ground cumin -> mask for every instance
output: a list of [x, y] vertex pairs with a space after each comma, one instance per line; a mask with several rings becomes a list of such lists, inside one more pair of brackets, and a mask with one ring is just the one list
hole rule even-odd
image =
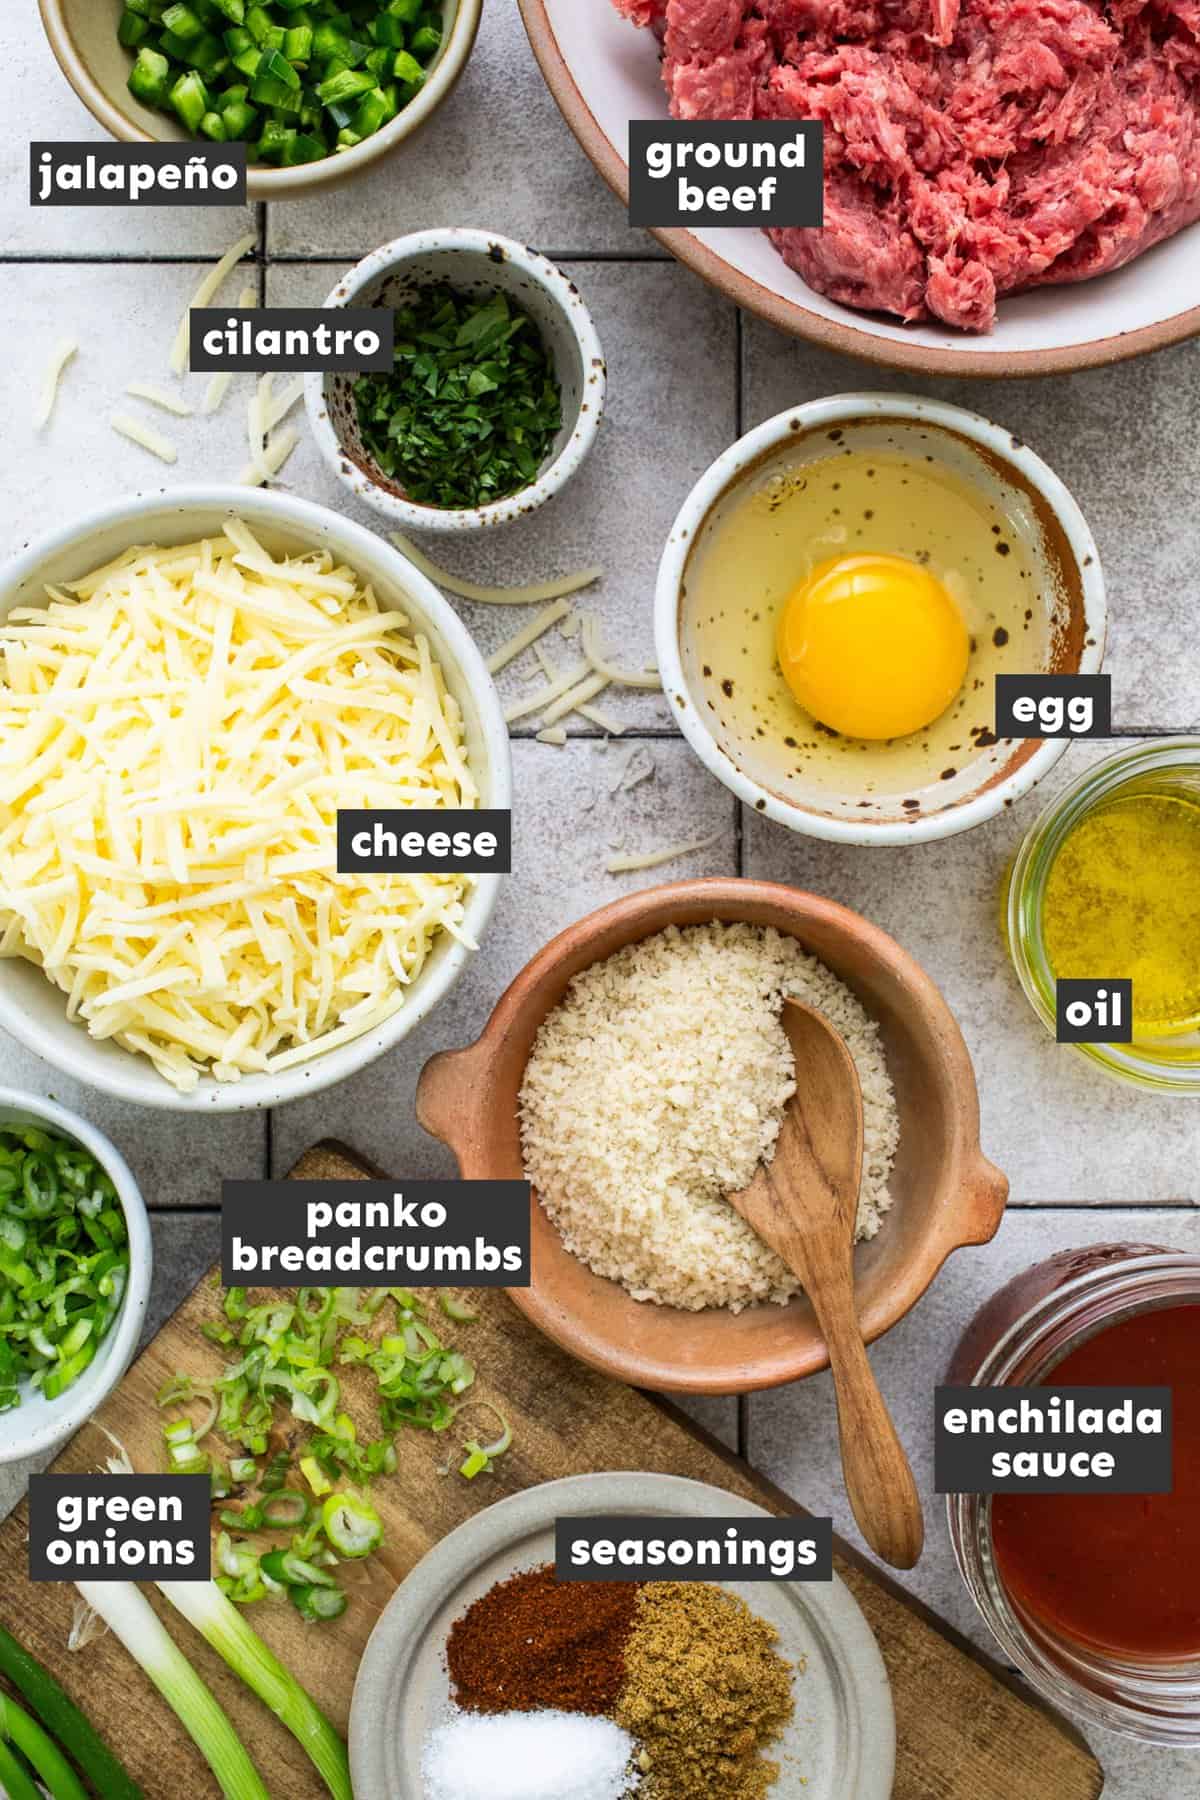
[[489, 1713], [549, 1709], [588, 1714], [613, 1714], [626, 1676], [624, 1650], [632, 1628], [639, 1589], [636, 1583], [559, 1583], [550, 1564], [500, 1582], [471, 1606], [452, 1628], [447, 1642], [447, 1660], [457, 1703], [465, 1709]]
[[791, 1668], [776, 1652], [777, 1631], [752, 1613], [740, 1598], [705, 1583], [657, 1583], [644, 1586], [637, 1597], [633, 1631], [625, 1648], [626, 1679], [616, 1711], [616, 1720], [640, 1742], [639, 1764], [644, 1773], [638, 1800], [762, 1800], [776, 1780], [779, 1767], [760, 1756], [761, 1749], [776, 1739], [793, 1712]]

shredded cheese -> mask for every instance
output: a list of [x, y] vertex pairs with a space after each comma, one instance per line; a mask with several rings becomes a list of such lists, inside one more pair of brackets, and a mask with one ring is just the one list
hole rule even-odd
[[49, 591], [44, 607], [17, 609], [0, 629], [0, 954], [33, 960], [68, 997], [68, 1015], [150, 1059], [165, 1079], [187, 1092], [206, 1074], [220, 1081], [288, 1068], [372, 1029], [397, 1011], [444, 934], [466, 942], [463, 901], [471, 876], [337, 874], [336, 817], [339, 807], [476, 807], [480, 796], [467, 759], [463, 718], [424, 637], [323, 551], [276, 561], [242, 521], [230, 520], [222, 537], [170, 549], [135, 547], [84, 579]]
[[592, 673], [547, 706], [543, 712], [543, 723], [548, 726], [575, 710], [578, 705], [591, 701], [609, 685], [608, 676]]
[[250, 456], [250, 464], [242, 479], [252, 485], [256, 485], [269, 478], [265, 460], [265, 442], [267, 435], [267, 411], [271, 402], [272, 378], [269, 373], [260, 377], [249, 399], [247, 409], [247, 433]]
[[619, 855], [610, 859], [606, 866], [608, 874], [630, 873], [655, 868], [675, 860], [709, 849], [721, 841], [723, 833], [719, 832], [706, 839], [692, 842], [676, 844], [646, 855]]
[[603, 571], [600, 567], [586, 568], [571, 575], [525, 586], [504, 587], [475, 584], [453, 574], [434, 562], [403, 534], [393, 532], [392, 540], [423, 574], [447, 591], [461, 598], [484, 604], [509, 605], [537, 604], [564, 597], [590, 586], [602, 577]]
[[541, 730], [537, 734], [536, 741], [557, 747], [563, 747], [567, 742], [567, 732], [561, 727], [552, 727]]
[[208, 415], [214, 414], [219, 411], [228, 393], [234, 378], [233, 371], [221, 371], [212, 376], [206, 390], [203, 406], [203, 412]]
[[575, 706], [574, 710], [581, 716], [613, 736], [620, 736], [625, 730], [624, 723], [615, 719], [600, 708], [586, 702]]
[[529, 715], [538, 713], [589, 676], [589, 665], [585, 662], [580, 662], [531, 695], [510, 704], [505, 710], [505, 721], [512, 723]]
[[134, 381], [127, 386], [126, 393], [132, 397], [143, 399], [179, 417], [189, 417], [193, 415], [193, 406], [181, 397], [151, 383], [139, 381]]
[[109, 421], [112, 429], [151, 453], [167, 464], [174, 464], [177, 460], [177, 450], [171, 442], [156, 430], [129, 414], [114, 414]]
[[213, 268], [209, 270], [199, 284], [183, 315], [177, 330], [170, 357], [170, 368], [175, 375], [182, 375], [188, 367], [190, 316], [193, 309], [205, 307], [215, 296], [234, 267], [256, 244], [256, 234], [252, 232], [244, 235], [228, 249]]
[[274, 397], [265, 409], [264, 423], [268, 433], [275, 429], [302, 398], [304, 391], [304, 378], [298, 377], [278, 395]]
[[77, 353], [79, 346], [76, 340], [63, 338], [56, 344], [44, 374], [39, 398], [33, 417], [34, 428], [40, 430], [49, 422], [54, 409], [62, 375], [67, 365]]
[[624, 670], [607, 662], [599, 648], [599, 632], [598, 621], [594, 615], [586, 614], [583, 618], [583, 650], [594, 670], [606, 677], [608, 681], [627, 687], [662, 691], [662, 682], [656, 669], [644, 672]]
[[[215, 414], [221, 407], [235, 378], [232, 371], [221, 371], [212, 376], [207, 387], [203, 404], [204, 414]], [[257, 307], [257, 296], [254, 287], [246, 286], [240, 292], [237, 304], [240, 309], [252, 309]]]
[[[500, 671], [568, 614], [570, 608], [565, 600], [560, 600], [548, 606], [531, 621], [496, 650], [488, 660], [488, 670], [494, 674]], [[553, 679], [553, 670], [546, 670], [550, 674]]]
[[240, 485], [257, 486], [279, 473], [299, 442], [299, 433], [290, 427], [273, 435], [259, 457], [242, 471], [239, 480]]

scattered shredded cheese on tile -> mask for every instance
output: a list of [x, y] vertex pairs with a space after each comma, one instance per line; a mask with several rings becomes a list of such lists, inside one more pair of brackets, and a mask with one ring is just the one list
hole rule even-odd
[[167, 464], [174, 464], [177, 460], [177, 451], [173, 443], [160, 433], [130, 414], [113, 414], [110, 420], [111, 427], [118, 433], [151, 453]]
[[721, 841], [723, 834], [719, 832], [704, 840], [676, 844], [645, 855], [618, 855], [610, 859], [605, 868], [609, 874], [629, 873], [655, 868], [675, 860], [709, 849]]
[[302, 398], [304, 391], [304, 381], [302, 376], [292, 381], [279, 395], [273, 397], [265, 410], [264, 424], [268, 434], [275, 429]]
[[588, 721], [595, 724], [614, 737], [621, 735], [625, 729], [624, 723], [615, 719], [601, 708], [587, 702], [576, 705], [575, 711]]
[[215, 296], [232, 270], [255, 245], [257, 240], [256, 233], [251, 232], [238, 239], [205, 275], [199, 284], [183, 315], [177, 330], [170, 357], [170, 366], [173, 373], [182, 375], [188, 366], [190, 327], [190, 317], [193, 309], [205, 307]]
[[155, 384], [141, 381], [135, 381], [128, 384], [125, 392], [132, 397], [143, 399], [178, 417], [192, 417], [194, 409], [182, 396], [172, 393]]
[[79, 346], [76, 340], [64, 338], [57, 343], [44, 373], [39, 398], [34, 413], [33, 422], [35, 429], [40, 430], [48, 423], [54, 410], [62, 375], [67, 365], [78, 352]]
[[[536, 641], [567, 615], [570, 609], [565, 599], [550, 604], [525, 626], [494, 651], [488, 661], [488, 670], [495, 675], [519, 655], [532, 646], [536, 647]], [[539, 662], [545, 661], [539, 655]]]
[[[220, 409], [234, 380], [234, 373], [230, 371], [223, 371], [214, 374], [210, 380], [205, 394], [202, 411], [206, 414], [214, 414]], [[254, 287], [246, 286], [240, 292], [237, 303], [238, 309], [253, 309], [257, 307], [257, 295]]]
[[240, 485], [257, 486], [279, 473], [299, 442], [299, 433], [289, 426], [285, 431], [274, 433], [259, 457], [242, 471], [239, 480]]
[[548, 726], [575, 710], [578, 705], [592, 701], [610, 685], [608, 677], [602, 674], [591, 673], [544, 709], [543, 722]]
[[326, 552], [276, 560], [234, 519], [221, 537], [174, 548], [134, 547], [86, 578], [49, 591], [44, 607], [17, 609], [0, 629], [0, 954], [29, 958], [68, 996], [68, 1015], [147, 1058], [181, 1092], [209, 1073], [220, 1081], [287, 1068], [371, 1030], [398, 1010], [443, 933], [468, 943], [462, 924], [471, 877], [336, 874], [336, 815], [339, 807], [474, 807], [480, 798], [466, 755], [463, 718], [424, 637]]
[[523, 717], [538, 713], [590, 675], [589, 665], [585, 662], [578, 662], [570, 669], [557, 677], [531, 695], [510, 704], [505, 710], [505, 718], [510, 724]]
[[550, 727], [537, 732], [536, 741], [556, 747], [563, 747], [567, 742], [567, 733], [562, 727]]
[[412, 541], [402, 534], [393, 532], [392, 541], [425, 576], [450, 593], [476, 603], [503, 605], [537, 604], [564, 597], [590, 586], [602, 577], [603, 570], [598, 567], [587, 568], [570, 575], [531, 585], [512, 587], [488, 586], [470, 582], [451, 573], [428, 558]]
[[599, 647], [599, 628], [597, 618], [591, 614], [584, 614], [582, 624], [584, 653], [596, 672], [605, 675], [610, 682], [633, 688], [661, 691], [662, 683], [656, 668], [645, 671], [625, 670], [613, 665], [606, 660]]

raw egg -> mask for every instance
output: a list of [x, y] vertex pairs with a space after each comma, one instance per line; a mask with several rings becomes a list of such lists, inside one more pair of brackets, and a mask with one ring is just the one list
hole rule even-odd
[[902, 738], [921, 730], [945, 712], [964, 684], [970, 653], [969, 634], [960, 612], [943, 583], [918, 563], [895, 554], [861, 553], [824, 560], [789, 594], [779, 619], [777, 648], [781, 672], [795, 699], [813, 718], [845, 736], [872, 741]]

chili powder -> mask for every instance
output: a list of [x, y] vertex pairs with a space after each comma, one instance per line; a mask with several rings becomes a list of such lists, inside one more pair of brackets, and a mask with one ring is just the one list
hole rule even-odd
[[447, 1643], [447, 1660], [459, 1707], [485, 1713], [550, 1709], [594, 1715], [612, 1713], [625, 1680], [624, 1650], [632, 1628], [640, 1587], [638, 1583], [560, 1583], [549, 1564], [498, 1583], [453, 1624]]

